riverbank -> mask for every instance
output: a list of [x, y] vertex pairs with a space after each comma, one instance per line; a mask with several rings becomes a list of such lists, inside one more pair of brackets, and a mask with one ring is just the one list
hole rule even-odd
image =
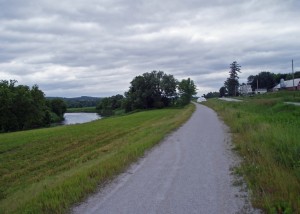
[[68, 108], [66, 113], [97, 113], [96, 107], [84, 107], [82, 108]]
[[120, 117], [114, 117], [83, 124], [71, 126], [63, 126], [51, 128], [3, 134], [0, 135], [0, 170], [1, 174], [0, 181], [0, 213], [65, 213], [71, 205], [81, 200], [88, 194], [96, 189], [99, 185], [103, 184], [122, 171], [144, 154], [146, 150], [156, 144], [168, 133], [177, 128], [189, 118], [194, 110], [194, 106], [190, 105], [182, 109], [164, 109], [141, 112]]
[[300, 91], [295, 92], [283, 92], [266, 94], [252, 97], [247, 97], [242, 100], [245, 102], [229, 102], [216, 99], [211, 99], [204, 104], [217, 111], [219, 115], [231, 129], [233, 139], [235, 148], [244, 159], [241, 167], [236, 170], [236, 173], [244, 176], [248, 185], [253, 193], [253, 204], [257, 207], [264, 209], [268, 213], [300, 213], [300, 203], [299, 199], [300, 185], [300, 134], [299, 130], [300, 124], [300, 110], [299, 106], [285, 104], [286, 101], [297, 102], [300, 100]]

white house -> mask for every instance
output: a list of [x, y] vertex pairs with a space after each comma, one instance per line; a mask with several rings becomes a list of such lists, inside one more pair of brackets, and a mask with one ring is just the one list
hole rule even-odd
[[251, 85], [241, 85], [240, 88], [240, 93], [243, 95], [251, 94], [252, 92], [252, 90]]

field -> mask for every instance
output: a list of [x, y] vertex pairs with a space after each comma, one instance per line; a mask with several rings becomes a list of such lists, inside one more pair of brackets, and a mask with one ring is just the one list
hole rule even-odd
[[268, 213], [300, 213], [300, 106], [289, 105], [284, 103], [285, 101], [300, 102], [300, 91], [296, 92], [280, 92], [245, 98], [241, 98], [244, 102], [227, 102], [216, 99], [212, 99], [204, 104], [217, 111], [219, 115], [231, 129], [233, 139], [235, 148], [244, 160], [241, 166], [235, 171], [244, 177], [252, 192], [252, 199], [255, 206], [263, 209]]
[[96, 112], [96, 107], [84, 107], [82, 108], [69, 108], [67, 109], [67, 113], [77, 113], [81, 112], [90, 113], [96, 113], [97, 111]]
[[80, 125], [64, 126], [4, 134], [0, 134], [0, 213], [66, 213], [74, 203], [83, 200], [86, 196], [124, 170], [133, 162], [143, 155], [145, 151], [153, 146], [163, 139], [165, 135], [177, 128], [190, 117], [195, 108], [193, 104], [181, 109], [168, 109], [140, 112], [129, 115], [104, 119]]

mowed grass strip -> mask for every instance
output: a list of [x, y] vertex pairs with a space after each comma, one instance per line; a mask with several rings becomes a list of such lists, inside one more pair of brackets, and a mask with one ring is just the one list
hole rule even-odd
[[75, 203], [79, 201], [119, 173], [123, 171], [133, 162], [143, 155], [145, 151], [163, 139], [169, 133], [177, 128], [190, 117], [195, 108], [193, 104], [181, 109], [167, 109], [147, 111], [124, 116], [104, 119], [84, 124], [27, 131], [4, 134], [0, 134], [0, 213], [64, 213]]
[[235, 145], [237, 150], [244, 159], [242, 166], [236, 171], [244, 176], [253, 193], [253, 199], [254, 205], [264, 210], [268, 213], [300, 213], [300, 106], [297, 106], [284, 104], [285, 101], [300, 101], [300, 91], [297, 92], [285, 92], [275, 93], [247, 98], [242, 102], [231, 102], [221, 101], [216, 99], [207, 101], [206, 105], [212, 107], [230, 127]]

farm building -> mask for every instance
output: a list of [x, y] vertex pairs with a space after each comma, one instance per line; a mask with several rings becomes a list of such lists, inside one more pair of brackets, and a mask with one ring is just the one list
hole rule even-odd
[[267, 89], [266, 88], [262, 88], [260, 89], [255, 89], [255, 94], [262, 94], [267, 93]]
[[[293, 90], [293, 80], [286, 80], [288, 81], [281, 80], [281, 82], [273, 88], [273, 91], [282, 90]], [[296, 78], [298, 79], [294, 79], [294, 84], [295, 90], [300, 90], [300, 78]]]

